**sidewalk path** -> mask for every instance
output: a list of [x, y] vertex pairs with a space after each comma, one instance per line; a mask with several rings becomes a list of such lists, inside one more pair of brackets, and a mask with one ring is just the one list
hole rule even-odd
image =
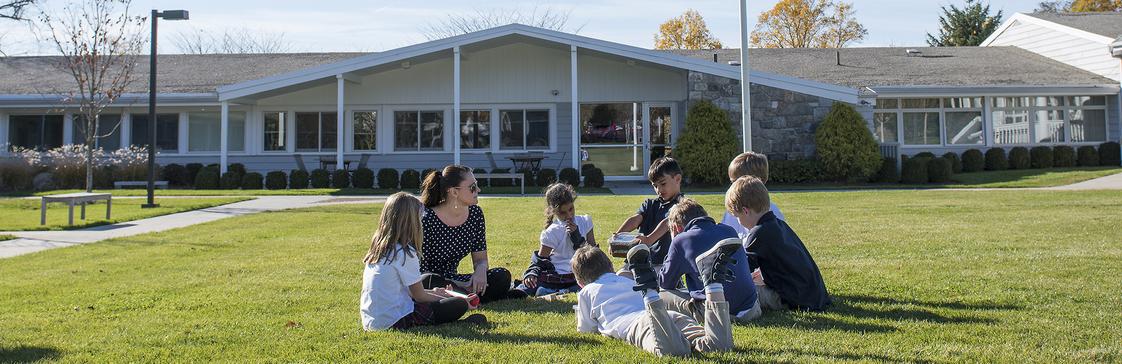
[[226, 218], [262, 212], [317, 206], [327, 204], [354, 203], [375, 203], [384, 201], [385, 197], [367, 196], [261, 196], [250, 200], [202, 209], [101, 226], [75, 230], [49, 231], [28, 231], [0, 232], [2, 234], [17, 236], [17, 239], [0, 241], [0, 259], [56, 248], [91, 243], [107, 239], [130, 236], [179, 228]]
[[1073, 184], [1062, 186], [1052, 187], [1051, 190], [1122, 190], [1122, 173], [1111, 175]]

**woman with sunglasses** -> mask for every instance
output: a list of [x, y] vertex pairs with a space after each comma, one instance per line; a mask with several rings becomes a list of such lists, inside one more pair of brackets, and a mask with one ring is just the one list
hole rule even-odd
[[[506, 298], [521, 298], [526, 296], [524, 292], [511, 289], [511, 274], [506, 268], [490, 268], [488, 262], [484, 213], [477, 204], [480, 189], [471, 169], [461, 165], [449, 165], [440, 170], [429, 173], [422, 183], [421, 200], [425, 206], [422, 222], [423, 230], [422, 258], [420, 264], [424, 288], [445, 287], [451, 285], [453, 290], [477, 294], [483, 303]], [[460, 261], [470, 253], [474, 269], [472, 274], [461, 274], [456, 271]]]

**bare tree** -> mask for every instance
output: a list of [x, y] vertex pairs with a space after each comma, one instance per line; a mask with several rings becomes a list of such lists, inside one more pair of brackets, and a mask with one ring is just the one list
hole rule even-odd
[[543, 9], [536, 7], [527, 12], [521, 9], [477, 9], [472, 13], [450, 14], [445, 18], [439, 21], [427, 24], [421, 31], [428, 40], [440, 39], [509, 24], [516, 23], [565, 32], [579, 33], [584, 25], [569, 27], [571, 11], [561, 12], [548, 7]]
[[[80, 0], [66, 4], [56, 13], [40, 9], [41, 31], [47, 32], [44, 36], [60, 55], [58, 67], [73, 78], [73, 88], [63, 94], [65, 104], [77, 106], [81, 122], [74, 123], [85, 136], [86, 170], [86, 192], [93, 191], [93, 152], [96, 138], [102, 138], [112, 134], [119, 126], [119, 122], [106, 133], [99, 129], [100, 115], [105, 108], [115, 102], [127, 89], [133, 78], [133, 71], [139, 60], [139, 55], [147, 39], [142, 31], [147, 18], [143, 16], [129, 15], [130, 0]], [[150, 148], [154, 148], [155, 141], [149, 141]]]
[[5, 0], [0, 2], [0, 18], [3, 18], [15, 20], [27, 20], [23, 14], [25, 9], [33, 4], [34, 0]]
[[212, 54], [217, 53], [236, 54], [259, 53], [281, 53], [286, 52], [292, 47], [284, 38], [284, 33], [254, 32], [247, 28], [225, 29], [221, 34], [212, 33], [199, 29], [178, 33], [172, 36], [172, 43], [182, 52], [188, 54]]

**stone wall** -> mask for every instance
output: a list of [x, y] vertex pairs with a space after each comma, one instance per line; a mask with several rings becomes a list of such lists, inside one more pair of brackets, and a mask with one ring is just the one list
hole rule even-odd
[[[820, 122], [828, 112], [834, 100], [752, 83], [750, 91], [752, 96], [751, 105], [753, 150], [766, 154], [772, 160], [810, 159], [814, 157], [814, 132]], [[687, 109], [697, 100], [709, 100], [728, 113], [737, 136], [737, 140], [741, 140], [741, 118], [740, 87], [739, 80], [732, 79], [691, 71], [688, 78], [689, 94]]]

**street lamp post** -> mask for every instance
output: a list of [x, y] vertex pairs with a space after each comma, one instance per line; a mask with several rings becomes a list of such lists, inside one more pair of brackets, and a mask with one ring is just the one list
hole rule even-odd
[[752, 132], [750, 82], [750, 70], [748, 52], [748, 35], [747, 24], [748, 0], [740, 0], [740, 16], [741, 38], [740, 63], [741, 108], [742, 146], [744, 152], [752, 151]]
[[143, 208], [152, 208], [160, 206], [154, 202], [156, 145], [157, 131], [156, 110], [156, 85], [157, 63], [157, 25], [159, 17], [168, 20], [186, 20], [189, 18], [187, 10], [169, 10], [161, 12], [155, 9], [151, 10], [151, 36], [150, 41], [151, 45], [150, 58], [149, 80], [150, 84], [149, 97], [148, 120], [149, 133], [148, 154], [148, 172], [147, 195], [147, 203], [141, 206]]

